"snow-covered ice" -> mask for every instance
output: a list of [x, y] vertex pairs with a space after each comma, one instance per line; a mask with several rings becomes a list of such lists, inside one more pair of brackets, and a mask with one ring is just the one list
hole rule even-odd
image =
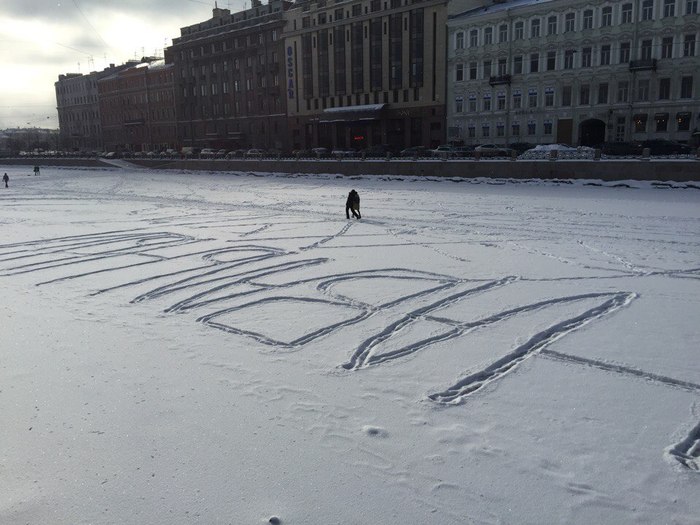
[[[10, 189], [0, 188], [0, 279], [2, 295], [0, 310], [0, 523], [17, 524], [387, 524], [698, 524], [700, 515], [700, 191], [686, 184], [507, 181], [170, 172], [129, 169], [43, 169], [40, 177], [27, 176], [27, 168], [9, 166]], [[345, 220], [344, 198], [353, 187], [362, 195], [362, 220]]]

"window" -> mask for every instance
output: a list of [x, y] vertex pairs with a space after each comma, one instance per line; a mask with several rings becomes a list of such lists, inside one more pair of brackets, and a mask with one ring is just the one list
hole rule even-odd
[[555, 70], [556, 64], [556, 51], [548, 51], [547, 54], [547, 66], [546, 64], [547, 71], [550, 71]]
[[683, 55], [685, 57], [690, 57], [695, 56], [696, 40], [695, 34], [689, 34], [684, 36]]
[[477, 105], [476, 96], [472, 95], [470, 95], [469, 100], [469, 112], [473, 113], [477, 111]]
[[656, 128], [656, 132], [663, 132], [667, 131], [668, 123], [668, 113], [663, 113], [661, 114], [656, 114], [655, 117]]
[[693, 76], [685, 76], [681, 78], [681, 85], [680, 98], [684, 99], [688, 99], [693, 98]]
[[458, 113], [462, 113], [464, 108], [463, 107], [463, 97], [459, 96], [455, 98], [455, 112]]
[[550, 16], [548, 19], [547, 34], [549, 35], [553, 35], [557, 34], [557, 16]]
[[552, 126], [553, 128], [552, 121], [548, 121], [550, 120], [544, 122], [544, 132], [543, 130], [544, 135], [552, 135]]
[[475, 62], [470, 62], [469, 67], [469, 80], [473, 80], [477, 79], [477, 62], [473, 61]]
[[601, 15], [601, 26], [604, 27], [608, 27], [612, 25], [612, 7], [608, 6], [602, 8]]
[[585, 10], [583, 13], [583, 28], [584, 30], [593, 28], [593, 10]]
[[460, 63], [455, 65], [455, 80], [456, 82], [460, 82], [464, 81], [464, 68], [463, 64]]
[[460, 31], [456, 34], [455, 41], [455, 49], [464, 49], [464, 33]]
[[562, 89], [562, 106], [565, 107], [570, 107], [572, 104], [572, 87], [570, 86], [563, 86]]
[[600, 65], [608, 65], [610, 64], [611, 52], [611, 46], [608, 44], [601, 46], [600, 55]]
[[565, 26], [564, 31], [567, 32], [571, 32], [575, 31], [575, 13], [567, 13], [565, 16]]
[[598, 87], [598, 101], [597, 99], [598, 104], [607, 104], [608, 102], [608, 94], [609, 90], [608, 87], [608, 83], [601, 83]]
[[658, 100], [669, 100], [670, 98], [671, 87], [670, 78], [660, 78], [659, 81], [659, 85]]
[[661, 58], [672, 58], [673, 41], [673, 37], [665, 37], [662, 39], [661, 52]]
[[621, 12], [621, 23], [624, 24], [628, 23], [632, 23], [632, 5], [631, 3], [627, 3], [622, 5]]
[[469, 124], [467, 129], [468, 131], [468, 137], [471, 138], [475, 138], [476, 136], [476, 129], [475, 125], [471, 124]]
[[686, 15], [693, 14], [697, 14], [698, 10], [698, 1], [696, 0], [687, 0], [686, 3]]
[[518, 123], [513, 123], [512, 126], [512, 136], [516, 136], [516, 137], [520, 135], [520, 124]]
[[528, 107], [531, 108], [535, 108], [537, 107], [538, 99], [538, 95], [537, 91], [533, 90], [530, 90], [528, 96]]
[[580, 105], [589, 105], [590, 103], [590, 86], [586, 84], [580, 86], [579, 101]]
[[652, 39], [646, 39], [641, 41], [641, 49], [640, 58], [644, 60], [650, 60], [652, 57]]
[[488, 27], [484, 29], [484, 43], [485, 45], [489, 45], [493, 43], [493, 29], [492, 27]]
[[528, 128], [528, 135], [532, 136], [535, 135], [536, 135], [536, 123], [533, 121], [529, 121], [527, 126]]
[[523, 70], [522, 66], [523, 64], [523, 57], [521, 56], [515, 56], [513, 60], [513, 74], [522, 74]]
[[498, 76], [502, 76], [507, 74], [507, 59], [505, 58], [501, 58], [498, 62]]
[[484, 79], [488, 79], [491, 75], [492, 68], [492, 64], [491, 60], [485, 60], [483, 63], [483, 77]]
[[554, 106], [554, 89], [552, 88], [545, 88], [545, 93], [544, 104], [546, 107], [550, 107]]
[[641, 8], [641, 20], [644, 21], [652, 20], [653, 16], [653, 0], [643, 0]]
[[524, 23], [521, 21], [515, 23], [514, 28], [514, 40], [519, 40], [523, 39], [524, 35]]
[[497, 101], [497, 109], [500, 110], [505, 110], [506, 108], [506, 102], [505, 93], [500, 93], [498, 94]]
[[[352, 6], [352, 16], [360, 16], [362, 13], [362, 4], [356, 4]], [[395, 7], [393, 4], [392, 7]]]
[[540, 37], [540, 19], [533, 19], [531, 22], [530, 26], [531, 30], [531, 38], [536, 38]]
[[499, 26], [499, 41], [500, 43], [507, 42], [508, 38], [508, 26], [505, 24], [503, 24]]
[[573, 69], [574, 50], [565, 50], [564, 55], [564, 69]]
[[620, 45], [620, 54], [619, 61], [622, 65], [622, 63], [626, 63], [630, 61], [630, 42], [622, 42]]
[[691, 113], [687, 112], [681, 112], [676, 114], [677, 130], [680, 131], [689, 131], [690, 127]]
[[539, 68], [539, 54], [537, 53], [532, 53], [530, 56], [530, 73], [534, 73], [538, 72]]
[[587, 68], [592, 66], [592, 48], [588, 47], [584, 47], [582, 50], [581, 61], [581, 67]]
[[649, 79], [639, 79], [637, 86], [637, 95], [636, 100], [640, 102], [644, 102], [649, 101]]
[[646, 114], [638, 114], [633, 117], [634, 125], [634, 133], [642, 133], [646, 132], [646, 128], [647, 116]]
[[485, 94], [483, 100], [483, 110], [486, 111], [491, 111], [491, 95], [489, 94]]
[[520, 92], [516, 90], [513, 95], [513, 108], [516, 109], [520, 109], [522, 106], [522, 96]]
[[618, 81], [617, 88], [617, 103], [624, 102], [628, 102], [629, 96], [629, 82], [625, 80], [626, 81]]
[[498, 137], [502, 137], [505, 136], [505, 127], [503, 123], [497, 123], [496, 127], [497, 129], [497, 135]]
[[475, 29], [470, 31], [470, 47], [477, 47], [478, 45], [478, 31]]
[[666, 17], [671, 17], [675, 16], [675, 1], [677, 0], [664, 0], [663, 11], [663, 16]]
[[618, 117], [616, 121], [615, 133], [615, 137], [616, 141], [620, 142], [624, 140], [625, 136], [626, 124], [626, 117]]
[[482, 123], [482, 137], [489, 137], [490, 135], [490, 127], [488, 123], [484, 123], [483, 125]]

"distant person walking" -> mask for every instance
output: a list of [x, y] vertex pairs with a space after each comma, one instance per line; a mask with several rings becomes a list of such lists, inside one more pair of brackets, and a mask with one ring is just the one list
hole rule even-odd
[[361, 219], [360, 208], [360, 196], [354, 189], [349, 192], [348, 197], [346, 203], [346, 218], [349, 219], [350, 217], [350, 211], [352, 211], [353, 216], [358, 219]]
[[8, 182], [9, 184], [9, 177], [7, 173], [4, 173], [4, 175], [2, 179], [5, 185], [5, 188], [7, 188], [9, 187]]
[[40, 174], [40, 167], [38, 166], [34, 166], [34, 174], [35, 176]]

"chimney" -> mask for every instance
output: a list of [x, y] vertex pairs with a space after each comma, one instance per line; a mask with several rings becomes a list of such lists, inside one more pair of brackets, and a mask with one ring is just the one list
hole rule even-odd
[[262, 3], [261, 0], [251, 0], [251, 6], [252, 8], [261, 7]]

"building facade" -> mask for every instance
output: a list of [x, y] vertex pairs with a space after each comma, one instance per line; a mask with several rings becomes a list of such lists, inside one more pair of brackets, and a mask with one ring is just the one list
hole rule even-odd
[[177, 147], [175, 103], [174, 65], [165, 64], [163, 60], [150, 57], [143, 57], [142, 62], [97, 81], [102, 133], [105, 150], [121, 152], [161, 151]]
[[394, 150], [412, 146], [435, 146], [445, 141], [445, 53], [447, 8], [444, 0], [304, 0], [298, 2], [286, 13], [285, 46], [284, 50], [287, 106], [293, 149], [320, 147], [360, 150], [374, 146], [388, 146]]
[[181, 29], [181, 34], [166, 51], [166, 61], [174, 64], [176, 88], [175, 94], [178, 142], [183, 146], [231, 149], [244, 148], [287, 149], [289, 133], [287, 129], [285, 87], [283, 72], [283, 43], [282, 34], [285, 21], [282, 14], [293, 5], [285, 0], [272, 0], [265, 5], [253, 0], [252, 8], [231, 14], [227, 9], [213, 8], [213, 19]]
[[67, 150], [94, 151], [103, 151], [103, 145], [97, 83], [102, 78], [112, 75], [121, 70], [132, 66], [133, 62], [117, 66], [112, 64], [102, 71], [85, 74], [75, 73], [61, 74], [55, 84], [55, 88], [60, 131], [59, 135], [60, 147]]
[[660, 138], [688, 142], [700, 126], [700, 59], [697, 42], [700, 36], [699, 0], [522, 0], [500, 1], [479, 6], [472, 0], [452, 0], [448, 23], [448, 140], [458, 143], [561, 143], [592, 146], [603, 142], [647, 140]]

